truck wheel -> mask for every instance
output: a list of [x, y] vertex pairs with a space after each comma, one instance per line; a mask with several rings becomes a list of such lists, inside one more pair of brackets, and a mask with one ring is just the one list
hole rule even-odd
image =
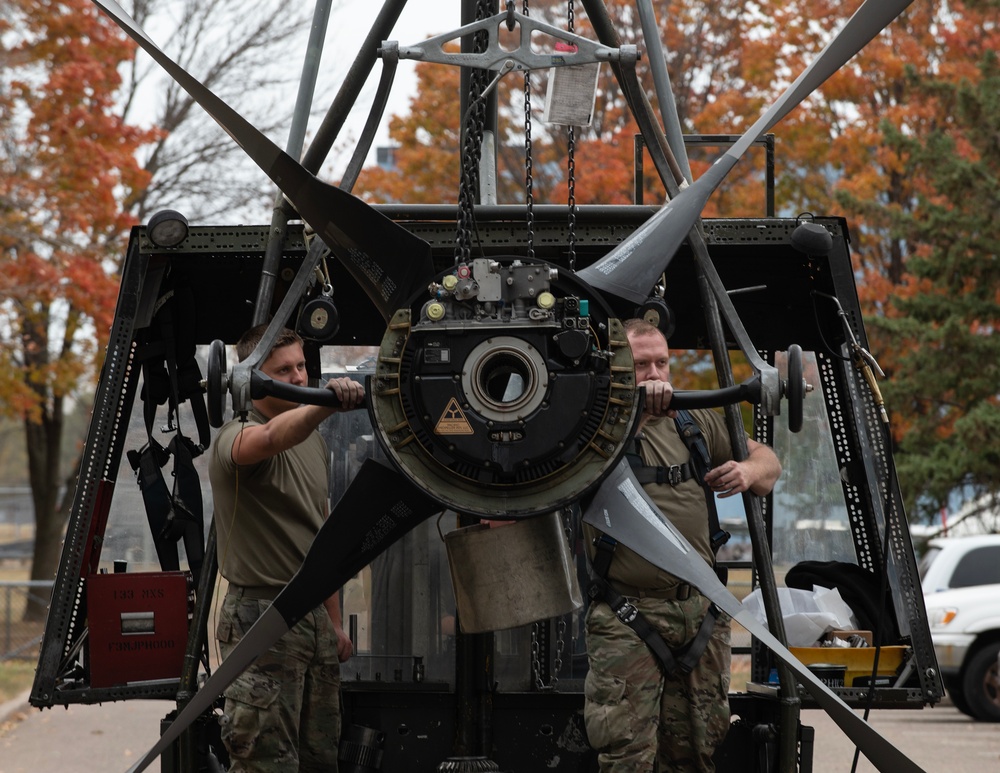
[[968, 704], [962, 692], [962, 687], [960, 675], [942, 676], [947, 695], [955, 708], [965, 715], [972, 716], [969, 709]]
[[1000, 642], [991, 642], [975, 653], [969, 660], [964, 669], [962, 679], [963, 687], [962, 691], [964, 699], [968, 706], [970, 715], [981, 721], [1000, 722], [1000, 668], [998, 668], [998, 653], [1000, 653]]

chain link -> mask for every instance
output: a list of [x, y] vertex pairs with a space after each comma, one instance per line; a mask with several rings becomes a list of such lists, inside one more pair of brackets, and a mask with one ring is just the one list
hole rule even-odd
[[557, 620], [557, 633], [556, 648], [553, 663], [553, 671], [550, 681], [549, 688], [555, 690], [557, 687], [560, 673], [562, 669], [563, 663], [562, 655], [565, 644], [565, 634], [567, 629], [566, 618], [563, 616]]
[[[525, 69], [524, 77], [524, 115], [525, 149], [525, 181], [526, 203], [527, 253], [528, 258], [534, 258], [533, 239], [533, 177], [532, 146], [531, 93], [530, 70]], [[523, 0], [523, 16], [529, 16], [529, 0]]]
[[[563, 665], [563, 653], [565, 646], [565, 637], [567, 629], [567, 616], [563, 615], [558, 618], [556, 629], [557, 633], [556, 648], [553, 663], [553, 670], [549, 684], [550, 689], [556, 689]], [[574, 536], [573, 517], [574, 512], [572, 507], [565, 507], [561, 512], [563, 527], [568, 545], [572, 545]]]
[[[542, 622], [534, 622], [531, 627], [531, 662], [535, 688], [540, 691], [557, 689], [560, 675], [563, 665], [563, 651], [565, 647], [565, 639], [567, 628], [566, 616], [561, 616], [556, 619], [556, 631], [557, 635], [554, 655], [553, 656], [552, 671], [549, 676], [549, 684], [545, 684], [541, 675], [541, 650], [540, 635]], [[543, 622], [548, 626], [549, 621]]]
[[[568, 262], [570, 271], [575, 272], [576, 260], [576, 210], [575, 187], [575, 127], [571, 124], [568, 128], [567, 152], [568, 160], [567, 175], [568, 197]], [[570, 33], [574, 32], [575, 17], [574, 0], [568, 0], [568, 29]]]
[[540, 623], [536, 622], [531, 625], [531, 645], [532, 671], [534, 678], [536, 689], [540, 691], [546, 689], [541, 677], [540, 648], [538, 637], [540, 627]]
[[568, 256], [569, 270], [575, 272], [576, 266], [576, 215], [577, 211], [575, 193], [575, 127], [569, 125], [568, 130], [568, 171], [567, 175], [568, 195]]
[[[479, 68], [473, 70], [470, 79], [470, 93], [473, 97], [463, 128], [464, 136], [461, 161], [455, 256], [455, 264], [469, 260], [471, 253], [472, 234], [474, 226], [474, 207], [478, 197], [479, 175], [483, 133], [486, 121], [486, 100], [478, 98], [486, 89], [490, 81], [491, 71]], [[476, 21], [482, 20], [493, 16], [494, 3], [490, 0], [479, 0], [476, 7]], [[475, 53], [485, 52], [489, 44], [489, 31], [481, 30], [474, 34], [473, 46]]]
[[[556, 643], [548, 686], [543, 681], [541, 675], [541, 646], [540, 641], [541, 623], [536, 622], [531, 625], [531, 657], [532, 673], [536, 690], [556, 690], [564, 663], [563, 657], [568, 626], [566, 614], [552, 619], [556, 620]], [[573, 507], [566, 507], [561, 512], [563, 529], [567, 539], [567, 544], [572, 544], [573, 538]], [[546, 625], [551, 621], [545, 621]]]

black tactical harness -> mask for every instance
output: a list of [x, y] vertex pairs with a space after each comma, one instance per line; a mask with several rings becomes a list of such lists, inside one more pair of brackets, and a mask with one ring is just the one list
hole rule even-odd
[[[602, 533], [594, 541], [596, 552], [592, 562], [593, 572], [588, 594], [592, 600], [605, 600], [621, 622], [633, 629], [649, 648], [667, 675], [679, 670], [686, 674], [691, 673], [707, 646], [720, 610], [712, 603], [696, 635], [680, 649], [672, 651], [658, 632], [630, 601], [613, 587], [607, 578], [617, 541]], [[707, 445], [698, 425], [687, 410], [677, 411], [675, 422], [680, 436], [689, 450], [690, 456], [684, 464], [665, 466], [648, 466], [644, 464], [637, 443], [634, 451], [625, 455], [638, 482], [643, 485], [651, 483], [675, 486], [693, 478], [697, 479], [705, 491], [711, 547], [714, 555], [731, 536], [721, 528], [714, 495], [703, 478], [712, 467]], [[682, 584], [676, 598], [682, 600], [690, 596], [682, 594], [691, 588]], [[716, 566], [716, 571], [723, 583], [727, 582], [725, 568]]]

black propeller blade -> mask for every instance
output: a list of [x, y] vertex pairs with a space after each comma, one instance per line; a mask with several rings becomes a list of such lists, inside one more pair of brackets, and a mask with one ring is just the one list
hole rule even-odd
[[382, 463], [369, 459], [363, 465], [314, 539], [300, 569], [230, 654], [183, 708], [158, 741], [130, 771], [142, 771], [165, 750], [193, 721], [210, 708], [227, 687], [251, 664], [304, 616], [330, 596], [390, 545], [425, 519], [442, 510], [441, 505], [423, 494], [401, 474]]
[[366, 292], [386, 320], [424, 285], [433, 272], [429, 245], [348, 192], [320, 181], [157, 47], [114, 0], [93, 0], [108, 15], [186, 90], [233, 139], [286, 196], [298, 213], [330, 247]]
[[659, 511], [643, 490], [626, 463], [621, 463], [601, 485], [583, 516], [586, 522], [625, 545], [656, 566], [694, 586], [760, 640], [798, 676], [806, 690], [875, 766], [884, 773], [917, 773], [923, 770], [858, 716], [834, 693], [814, 675], [739, 602], [718, 579], [713, 570], [682, 535]]
[[832, 41], [768, 110], [705, 174], [667, 203], [640, 228], [599, 261], [578, 272], [579, 276], [597, 291], [614, 295], [638, 304], [643, 302], [700, 216], [708, 199], [750, 146], [864, 47], [903, 11], [913, 0], [866, 0]]

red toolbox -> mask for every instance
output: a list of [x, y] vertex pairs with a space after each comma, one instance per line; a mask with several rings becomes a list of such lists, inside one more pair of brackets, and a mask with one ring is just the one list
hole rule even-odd
[[180, 677], [188, 636], [190, 575], [186, 572], [131, 573], [95, 574], [88, 577], [87, 590], [91, 687], [111, 687], [134, 682]]

